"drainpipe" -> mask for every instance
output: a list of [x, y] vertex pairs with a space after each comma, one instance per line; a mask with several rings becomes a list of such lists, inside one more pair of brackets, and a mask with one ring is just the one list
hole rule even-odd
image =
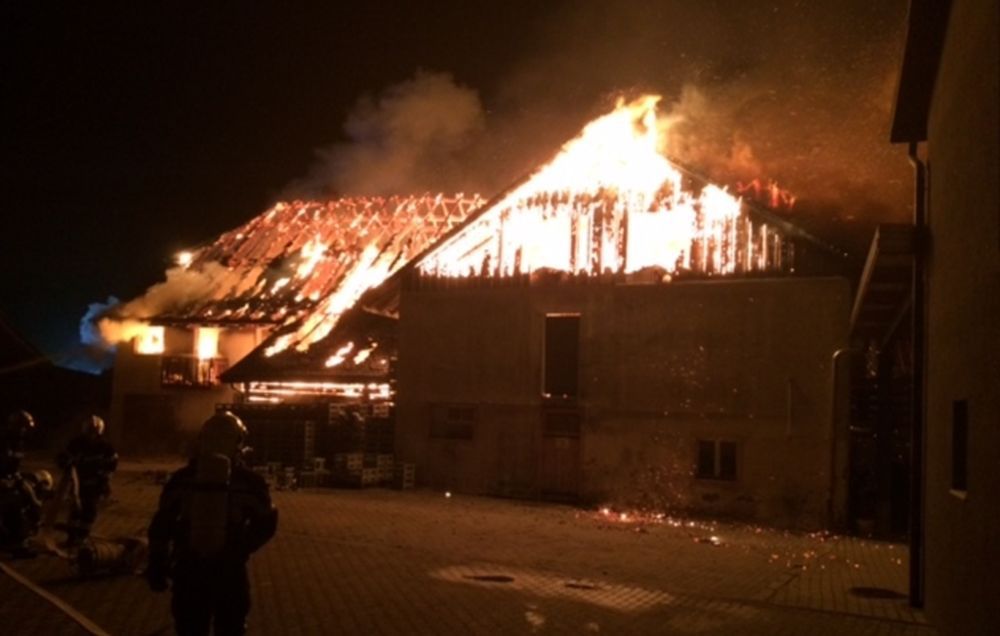
[[835, 518], [837, 482], [837, 429], [838, 401], [837, 397], [839, 360], [842, 355], [855, 352], [853, 348], [841, 348], [834, 351], [831, 357], [831, 398], [830, 427], [829, 431], [830, 439], [829, 489], [827, 501], [827, 508], [828, 522], [832, 530]]
[[918, 142], [910, 142], [909, 147], [909, 159], [914, 168], [915, 185], [914, 196], [914, 232], [911, 315], [913, 362], [912, 409], [912, 424], [910, 458], [910, 512], [909, 519], [910, 541], [910, 573], [909, 590], [910, 604], [914, 607], [923, 607], [924, 601], [923, 577], [924, 571], [924, 541], [923, 526], [925, 411], [924, 389], [925, 385], [925, 296], [926, 256], [925, 241], [927, 224], [926, 201], [926, 164], [918, 157]]

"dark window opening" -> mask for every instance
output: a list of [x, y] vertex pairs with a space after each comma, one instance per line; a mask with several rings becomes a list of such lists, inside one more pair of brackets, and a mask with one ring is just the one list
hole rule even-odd
[[545, 319], [544, 349], [543, 391], [545, 397], [573, 398], [578, 396], [579, 358], [579, 335], [580, 315], [547, 315]]
[[967, 491], [967, 458], [968, 436], [968, 406], [966, 400], [957, 400], [953, 402], [952, 417], [952, 482], [951, 489], [959, 491]]
[[435, 406], [432, 410], [432, 417], [430, 431], [430, 437], [440, 439], [462, 439], [466, 440], [473, 439], [474, 435], [476, 415], [476, 409], [472, 406]]
[[712, 440], [698, 440], [696, 476], [701, 479], [711, 479], [732, 481], [737, 479], [737, 442]]
[[219, 357], [211, 358], [200, 358], [193, 355], [163, 356], [161, 362], [161, 385], [165, 387], [214, 387], [220, 384], [220, 377], [227, 367], [227, 360]]

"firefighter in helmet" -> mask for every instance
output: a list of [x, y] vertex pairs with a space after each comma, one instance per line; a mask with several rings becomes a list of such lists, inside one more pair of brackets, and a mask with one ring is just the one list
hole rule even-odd
[[243, 634], [250, 605], [250, 594], [247, 565], [250, 555], [269, 541], [276, 531], [278, 515], [271, 502], [268, 486], [263, 478], [244, 466], [241, 459], [247, 430], [240, 419], [230, 412], [219, 412], [204, 423], [198, 438], [197, 451], [188, 464], [170, 477], [162, 492], [158, 509], [149, 526], [149, 565], [146, 575], [152, 591], [164, 591], [172, 584], [172, 612], [178, 634], [208, 634], [211, 627], [217, 635]]
[[34, 417], [28, 412], [23, 410], [12, 412], [7, 418], [0, 439], [0, 478], [6, 478], [18, 473], [23, 456], [23, 444], [25, 439], [35, 427]]
[[36, 554], [27, 544], [29, 537], [36, 531], [41, 507], [41, 503], [31, 482], [25, 479], [19, 470], [23, 456], [23, 442], [35, 426], [34, 418], [26, 411], [20, 410], [9, 415], [0, 434], [0, 542], [16, 557], [30, 557]]
[[66, 471], [75, 471], [78, 488], [78, 500], [72, 508], [68, 530], [68, 542], [72, 545], [77, 545], [89, 536], [91, 528], [97, 517], [97, 510], [100, 499], [110, 495], [110, 480], [118, 464], [118, 456], [112, 444], [104, 438], [105, 425], [103, 419], [96, 415], [91, 415], [84, 418], [81, 433], [70, 441], [65, 450], [58, 455], [57, 462], [60, 468]]

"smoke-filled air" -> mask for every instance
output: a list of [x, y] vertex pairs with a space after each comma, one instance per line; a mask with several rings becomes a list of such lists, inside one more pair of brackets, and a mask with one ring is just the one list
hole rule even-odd
[[[281, 191], [280, 198], [293, 199], [456, 192], [493, 196], [552, 156], [583, 124], [611, 108], [616, 99], [651, 92], [662, 96], [659, 107], [666, 157], [733, 192], [749, 192], [753, 185], [779, 188], [796, 221], [860, 256], [873, 223], [903, 220], [909, 213], [909, 171], [904, 150], [886, 143], [906, 11], [904, 1], [815, 3], [792, 0], [758, 3], [719, 0], [712, 2], [575, 2], [559, 5], [529, 29], [537, 46], [519, 53], [490, 85], [473, 86], [448, 69], [416, 70], [410, 78], [359, 97], [343, 124], [341, 140], [316, 140], [311, 168]], [[166, 311], [209, 289], [216, 279], [211, 270], [189, 271], [178, 267], [140, 298], [105, 311], [120, 319], [139, 319]], [[129, 323], [93, 322], [93, 310], [83, 319], [84, 342], [112, 343], [123, 339], [111, 331]]]

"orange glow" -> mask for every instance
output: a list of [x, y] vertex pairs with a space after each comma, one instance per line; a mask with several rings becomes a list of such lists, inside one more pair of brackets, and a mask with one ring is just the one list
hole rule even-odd
[[[416, 265], [420, 273], [428, 277], [511, 276], [546, 270], [586, 275], [613, 273], [629, 274], [651, 269], [660, 273], [665, 281], [682, 272], [717, 275], [778, 270], [783, 266], [784, 248], [779, 234], [746, 215], [742, 200], [725, 189], [698, 181], [670, 162], [666, 142], [670, 121], [657, 115], [658, 95], [647, 95], [628, 103], [621, 100], [613, 111], [590, 122], [577, 137], [567, 142], [553, 159], [477, 214], [458, 232], [436, 245]], [[328, 335], [345, 312], [357, 303], [365, 292], [381, 284], [407, 260], [372, 237], [343, 271], [332, 294], [312, 297], [297, 283], [289, 288], [300, 289], [297, 299], [314, 298], [318, 303], [306, 317], [279, 336], [263, 351], [269, 357], [290, 348], [303, 352]], [[338, 251], [321, 243], [318, 236], [301, 247], [299, 264], [293, 275], [271, 282], [264, 295], [272, 295], [339, 258]], [[337, 353], [326, 361], [328, 368], [341, 364], [354, 350]], [[783, 191], [772, 184], [766, 192], [781, 199]]]
[[321, 396], [354, 399], [365, 397], [372, 400], [391, 400], [393, 393], [389, 384], [383, 382], [359, 383], [292, 381], [290, 382], [251, 382], [249, 389], [248, 400], [252, 402], [277, 403], [301, 398]]
[[652, 266], [670, 274], [688, 270], [706, 274], [722, 274], [775, 268], [777, 255], [758, 257], [772, 237], [764, 227], [755, 227], [742, 211], [741, 199], [712, 184], [698, 188], [665, 157], [665, 134], [668, 124], [656, 116], [657, 96], [648, 95], [627, 104], [621, 102], [614, 111], [589, 123], [578, 137], [564, 145], [558, 155], [466, 227], [439, 246], [418, 265], [423, 274], [433, 276], [508, 276], [546, 269], [594, 275], [609, 272], [633, 273]]
[[202, 327], [200, 326], [195, 328], [196, 349], [196, 353], [199, 359], [205, 360], [214, 358], [218, 356], [218, 349], [220, 329], [215, 327]]
[[138, 333], [133, 336], [134, 348], [135, 353], [143, 355], [156, 355], [164, 353], [164, 340], [165, 332], [164, 327], [160, 326], [143, 325], [143, 327]]
[[185, 250], [180, 252], [176, 254], [175, 259], [177, 265], [183, 268], [189, 267], [192, 263], [194, 259], [194, 254], [190, 251]]
[[349, 342], [344, 345], [332, 356], [326, 361], [325, 366], [329, 368], [338, 366], [345, 360], [348, 354], [353, 350], [354, 344], [353, 342]]

